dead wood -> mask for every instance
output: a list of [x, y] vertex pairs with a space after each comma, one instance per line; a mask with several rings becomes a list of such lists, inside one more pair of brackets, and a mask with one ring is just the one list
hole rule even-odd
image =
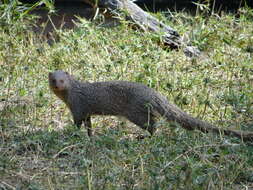
[[85, 2], [93, 5], [93, 7], [104, 8], [109, 9], [110, 13], [117, 17], [121, 17], [122, 13], [126, 14], [125, 18], [135, 24], [140, 28], [145, 31], [151, 31], [162, 35], [163, 37], [163, 44], [171, 49], [176, 49], [183, 48], [184, 53], [190, 57], [197, 56], [201, 53], [200, 52], [196, 47], [192, 46], [187, 46], [182, 40], [180, 36], [177, 31], [161, 22], [156, 18], [144, 11], [134, 3], [132, 1], [128, 0], [84, 0]]

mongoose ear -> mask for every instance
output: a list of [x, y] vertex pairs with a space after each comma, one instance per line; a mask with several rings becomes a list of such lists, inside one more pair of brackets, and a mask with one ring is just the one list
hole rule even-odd
[[48, 77], [51, 78], [52, 74], [52, 72], [49, 72], [49, 73]]
[[69, 73], [65, 71], [65, 74], [69, 75]]

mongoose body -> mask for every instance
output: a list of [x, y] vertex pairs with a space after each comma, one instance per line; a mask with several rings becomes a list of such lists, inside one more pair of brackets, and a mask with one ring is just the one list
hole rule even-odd
[[58, 97], [64, 101], [69, 108], [73, 116], [74, 122], [79, 128], [84, 121], [84, 123], [88, 129], [88, 135], [92, 136], [91, 125], [91, 115], [109, 115], [122, 116], [140, 127], [149, 131], [152, 135], [155, 131], [155, 120], [158, 115], [165, 117], [168, 121], [177, 123], [188, 130], [198, 129], [204, 132], [212, 131], [217, 133], [222, 132], [228, 135], [233, 135], [238, 137], [251, 138], [253, 135], [248, 133], [246, 135], [239, 131], [220, 129], [213, 125], [193, 117], [186, 113], [176, 106], [168, 102], [166, 98], [154, 90], [142, 84], [133, 82], [121, 81], [96, 82], [92, 83], [86, 82], [79, 82], [66, 72], [59, 70], [49, 74], [49, 85], [51, 89]]

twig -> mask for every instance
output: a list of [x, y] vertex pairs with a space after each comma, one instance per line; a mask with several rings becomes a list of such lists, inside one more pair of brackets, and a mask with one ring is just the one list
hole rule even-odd
[[65, 147], [62, 149], [56, 154], [52, 157], [54, 159], [59, 156], [62, 152], [69, 148], [71, 148], [79, 145], [81, 143], [79, 143]]
[[84, 173], [80, 172], [66, 172], [60, 171], [62, 172], [58, 172], [58, 174], [63, 175], [81, 175]]

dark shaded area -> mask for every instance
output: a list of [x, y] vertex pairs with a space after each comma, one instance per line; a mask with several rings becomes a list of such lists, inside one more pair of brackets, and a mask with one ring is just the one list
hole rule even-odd
[[[56, 28], [58, 29], [60, 28], [65, 29], [72, 28], [76, 25], [73, 23], [77, 20], [76, 16], [82, 17], [88, 19], [94, 18], [94, 11], [91, 6], [85, 3], [84, 0], [55, 0], [55, 5], [56, 13], [48, 16], [48, 11], [42, 8], [34, 10], [33, 13], [40, 16], [35, 31], [43, 36], [50, 37], [50, 33]], [[153, 12], [170, 10], [173, 11], [179, 11], [183, 10], [195, 14], [197, 7], [193, 2], [204, 2], [204, 0], [200, 1], [194, 0], [195, 1], [189, 0], [136, 0], [135, 3], [143, 9]], [[227, 11], [236, 12], [238, 8], [246, 5], [253, 8], [253, 0], [214, 0], [216, 1], [211, 1], [210, 5], [210, 9], [214, 9], [219, 12], [220, 11]], [[31, 4], [37, 2], [36, 0], [20, 0], [21, 2]]]
[[[161, 11], [169, 9], [173, 11], [174, 10], [178, 11], [182, 10], [189, 11], [191, 12], [196, 10], [197, 6], [193, 3], [201, 3], [206, 4], [206, 0], [136, 0], [135, 2], [141, 7], [150, 11], [155, 11], [153, 12]], [[234, 12], [239, 8], [243, 6], [248, 6], [252, 8], [253, 6], [253, 1], [251, 0], [211, 0], [210, 3], [209, 7], [211, 10], [220, 11], [229, 11]]]
[[[195, 3], [201, 3], [206, 4], [207, 0], [131, 0], [133, 1], [139, 6], [144, 9], [151, 11], [160, 11], [169, 9], [172, 10], [182, 10], [191, 11], [196, 9], [197, 7]], [[243, 6], [248, 6], [252, 8], [253, 8], [253, 0], [210, 0], [210, 8], [213, 9], [213, 8], [217, 11], [223, 10], [224, 11], [235, 11], [239, 8]], [[63, 8], [69, 7], [71, 10], [71, 8], [76, 7], [77, 9], [81, 8], [84, 4], [87, 5], [84, 0], [55, 0], [55, 6], [60, 9]], [[26, 3], [34, 3], [38, 1], [34, 0], [20, 0], [21, 2]]]
[[[38, 33], [50, 39], [51, 33], [54, 29], [54, 28], [61, 29], [59, 28], [65, 29], [69, 29], [74, 27], [75, 25], [74, 23], [78, 20], [77, 16], [82, 17], [88, 19], [88, 20], [93, 18], [94, 16], [94, 12], [93, 8], [89, 5], [83, 2], [78, 1], [74, 2], [63, 1], [63, 2], [56, 1], [55, 5], [56, 13], [53, 13], [49, 15], [47, 10], [43, 8], [39, 8], [33, 11], [32, 13], [39, 16], [39, 20], [38, 18], [37, 27], [33, 29]], [[32, 2], [30, 1], [29, 1], [30, 4]], [[27, 1], [22, 1], [26, 2], [27, 4]]]

